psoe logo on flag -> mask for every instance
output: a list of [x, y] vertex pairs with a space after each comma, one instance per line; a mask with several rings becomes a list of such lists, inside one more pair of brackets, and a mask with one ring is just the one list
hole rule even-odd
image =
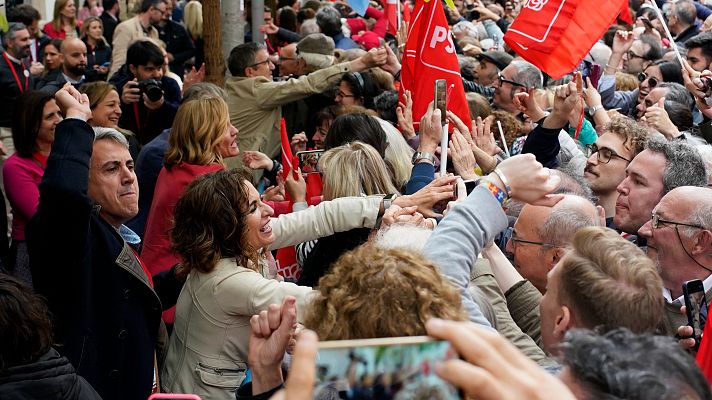
[[444, 49], [451, 54], [455, 52], [455, 48], [450, 34], [448, 29], [444, 27], [436, 25], [433, 31], [429, 45], [430, 49], [434, 49], [438, 43], [441, 43], [446, 41], [448, 42]]
[[527, 8], [536, 11], [541, 11], [548, 1], [549, 0], [528, 0], [524, 6], [524, 8]]

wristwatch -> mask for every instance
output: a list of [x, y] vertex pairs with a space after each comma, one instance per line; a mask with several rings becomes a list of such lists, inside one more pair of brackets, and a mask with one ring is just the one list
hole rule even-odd
[[416, 151], [413, 155], [412, 158], [412, 163], [413, 165], [417, 164], [420, 160], [428, 160], [431, 162], [429, 163], [434, 163], [434, 154], [427, 152]]
[[602, 109], [605, 108], [601, 105], [597, 105], [592, 107], [589, 109], [589, 115], [593, 117], [597, 111]]
[[374, 224], [374, 229], [379, 229], [382, 223], [382, 219], [385, 214], [386, 211], [390, 208], [393, 203], [393, 201], [399, 196], [396, 194], [388, 194], [383, 197], [383, 206], [384, 214], [381, 215], [377, 217], [377, 220], [375, 226]]

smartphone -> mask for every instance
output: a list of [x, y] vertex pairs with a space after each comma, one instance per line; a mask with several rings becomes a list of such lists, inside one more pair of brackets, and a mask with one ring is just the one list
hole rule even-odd
[[441, 124], [444, 125], [447, 120], [446, 110], [447, 98], [447, 81], [443, 79], [439, 79], [434, 81], [434, 95], [435, 107], [441, 111]]
[[593, 87], [594, 88], [598, 89], [598, 84], [601, 77], [603, 73], [603, 68], [598, 64], [593, 63], [590, 67], [590, 71], [589, 69], [590, 74], [589, 76], [591, 83]]
[[320, 342], [318, 351], [314, 398], [369, 399], [400, 398], [432, 398], [453, 400], [464, 398], [459, 390], [436, 375], [434, 369], [439, 362], [459, 358], [448, 342], [435, 340], [424, 336], [404, 337]]
[[693, 328], [694, 336], [696, 343], [696, 347], [699, 347], [701, 336], [706, 322], [708, 309], [702, 280], [697, 279], [689, 281], [683, 283], [683, 292], [687, 314], [688, 321], [688, 325]]
[[466, 188], [466, 192], [468, 195], [479, 185], [480, 181], [479, 179], [475, 179], [473, 180], [465, 180], [464, 183]]
[[296, 156], [299, 162], [299, 168], [303, 174], [310, 174], [319, 173], [318, 163], [325, 150], [312, 150], [310, 151], [301, 151], [296, 153]]

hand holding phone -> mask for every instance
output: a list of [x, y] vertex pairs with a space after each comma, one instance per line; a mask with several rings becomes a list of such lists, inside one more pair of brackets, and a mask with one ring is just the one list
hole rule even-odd
[[695, 340], [695, 348], [698, 348], [707, 318], [708, 306], [706, 300], [704, 287], [702, 281], [698, 279], [683, 283], [683, 292], [688, 322], [688, 326], [691, 326], [693, 330], [693, 337]]

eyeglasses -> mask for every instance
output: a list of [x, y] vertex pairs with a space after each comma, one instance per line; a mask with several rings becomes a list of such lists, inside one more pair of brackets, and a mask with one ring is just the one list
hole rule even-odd
[[652, 229], [658, 229], [661, 224], [666, 224], [678, 226], [683, 226], [700, 229], [706, 229], [698, 225], [689, 224], [661, 219], [654, 211], [651, 215], [652, 225]]
[[612, 150], [608, 148], [598, 148], [596, 144], [592, 144], [587, 146], [586, 147], [587, 152], [586, 156], [589, 157], [594, 154], [597, 154], [597, 160], [601, 163], [606, 164], [610, 161], [612, 157], [615, 157], [623, 160], [627, 162], [632, 161], [619, 155]]
[[355, 95], [351, 94], [350, 95], [348, 94], [343, 93], [341, 90], [338, 90], [336, 93], [336, 97], [346, 98], [355, 97], [356, 97]]
[[272, 64], [272, 62], [270, 58], [267, 59], [263, 61], [259, 62], [258, 62], [248, 66], [248, 67], [252, 68], [256, 68], [258, 66], [262, 64]]
[[659, 82], [658, 79], [652, 76], [648, 76], [645, 72], [642, 72], [638, 74], [638, 79], [640, 83], [642, 83], [647, 80], [648, 80], [650, 88], [652, 88], [656, 87]]
[[514, 86], [517, 86], [526, 88], [527, 86], [523, 84], [510, 80], [507, 79], [502, 76], [501, 73], [498, 73], [498, 78], [500, 86], [505, 83], [508, 83]]
[[512, 232], [510, 239], [512, 242], [512, 248], [516, 248], [517, 244], [526, 244], [542, 246], [553, 247], [557, 247], [555, 244], [543, 242], [530, 241], [521, 239], [517, 237], [516, 232]]
[[629, 60], [630, 59], [635, 58], [646, 59], [645, 57], [635, 54], [632, 50], [628, 50], [626, 54]]

